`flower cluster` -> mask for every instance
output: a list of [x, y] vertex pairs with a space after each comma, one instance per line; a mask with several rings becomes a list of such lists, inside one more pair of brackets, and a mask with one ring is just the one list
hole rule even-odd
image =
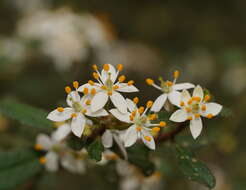
[[[76, 155], [66, 146], [65, 139], [71, 133], [80, 138], [93, 134], [89, 134], [85, 133], [85, 128], [89, 128], [92, 130], [100, 130], [102, 144], [107, 148], [112, 148], [114, 141], [127, 159], [127, 154], [125, 147], [133, 146], [139, 139], [149, 148], [153, 150], [156, 148], [155, 137], [160, 135], [161, 128], [166, 127], [166, 122], [157, 117], [164, 106], [168, 112], [175, 110], [170, 108], [170, 104], [174, 106], [178, 109], [171, 114], [170, 121], [177, 122], [181, 122], [190, 121], [190, 128], [192, 136], [196, 139], [200, 135], [202, 128], [202, 122], [201, 117], [212, 118], [221, 112], [222, 106], [216, 103], [210, 103], [210, 94], [204, 94], [203, 89], [198, 85], [196, 86], [190, 83], [176, 83], [179, 76], [179, 71], [174, 71], [174, 81], [165, 81], [160, 77], [160, 87], [150, 78], [146, 79], [146, 83], [156, 88], [161, 91], [161, 95], [154, 101], [147, 101], [146, 106], [138, 106], [139, 98], [136, 97], [132, 100], [124, 97], [121, 93], [132, 93], [140, 91], [135, 87], [133, 79], [126, 82], [126, 77], [119, 74], [124, 67], [120, 64], [116, 67], [106, 63], [100, 73], [97, 66], [93, 64], [93, 76], [95, 80], [90, 80], [85, 84], [81, 85], [76, 81], [73, 82], [74, 91], [68, 86], [64, 88], [67, 94], [66, 102], [68, 107], [58, 107], [46, 117], [53, 122], [62, 122], [63, 124], [52, 134], [51, 138], [44, 135], [38, 136], [36, 148], [48, 152], [41, 162], [45, 162], [47, 166], [50, 170], [57, 170], [57, 160], [60, 159], [62, 163], [66, 162], [66, 165], [62, 164], [65, 169], [71, 163], [81, 164], [70, 155]], [[187, 90], [194, 88], [192, 97]], [[93, 125], [99, 126], [96, 129]], [[77, 154], [82, 154], [81, 151]], [[67, 160], [69, 156], [70, 161]], [[116, 126], [115, 122], [118, 122]]]

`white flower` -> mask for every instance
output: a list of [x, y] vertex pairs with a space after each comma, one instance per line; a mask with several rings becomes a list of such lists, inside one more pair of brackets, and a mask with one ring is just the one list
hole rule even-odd
[[187, 120], [190, 120], [190, 128], [193, 138], [196, 139], [200, 134], [202, 130], [202, 123], [201, 116], [204, 117], [209, 118], [209, 119], [217, 115], [221, 111], [222, 107], [220, 104], [214, 103], [207, 103], [210, 98], [209, 94], [205, 96], [202, 88], [198, 85], [194, 90], [193, 92], [193, 96], [191, 98], [191, 96], [187, 90], [183, 90], [181, 94], [180, 109], [179, 109], [171, 115], [170, 120], [176, 122], [183, 122]]
[[[119, 71], [123, 70], [122, 69], [122, 65], [120, 63], [117, 67], [117, 72], [115, 69], [111, 64], [104, 64], [103, 69], [100, 74], [95, 64], [93, 67], [96, 72], [93, 73], [94, 78], [97, 79], [98, 83], [94, 82], [90, 80], [87, 84], [83, 85], [78, 88], [78, 91], [83, 92], [90, 90], [92, 95], [96, 95], [92, 98], [91, 105], [91, 109], [93, 112], [97, 111], [101, 109], [105, 106], [108, 101], [108, 99], [110, 99], [114, 105], [120, 112], [125, 113], [127, 112], [126, 100], [125, 99], [119, 92], [136, 92], [139, 90], [133, 85], [134, 81], [128, 81], [128, 83], [123, 83], [125, 79], [125, 76], [123, 75], [118, 78]], [[117, 77], [118, 81], [116, 82]]]
[[[98, 117], [103, 116], [109, 115], [108, 114], [104, 109], [100, 109], [96, 112], [92, 112], [90, 107], [91, 97], [90, 95], [85, 95], [81, 98], [78, 92], [74, 91], [70, 92], [72, 90], [68, 87], [66, 87], [66, 91], [68, 92], [67, 101], [68, 107], [67, 108], [59, 107], [55, 110], [50, 113], [47, 117], [48, 119], [53, 121], [56, 122], [60, 122], [68, 120], [72, 119], [71, 120], [71, 124], [70, 124], [72, 132], [77, 136], [80, 138], [84, 130], [85, 125], [88, 119], [84, 116]], [[78, 83], [74, 81], [74, 86], [78, 88]]]
[[156, 85], [152, 79], [146, 79], [147, 84], [151, 85], [156, 88], [163, 92], [155, 101], [151, 109], [151, 111], [155, 112], [159, 112], [166, 102], [168, 100], [174, 105], [178, 106], [180, 102], [180, 98], [181, 94], [180, 94], [179, 90], [194, 88], [194, 85], [190, 83], [184, 83], [176, 84], [176, 81], [179, 75], [179, 71], [175, 71], [174, 74], [174, 80], [173, 82], [169, 81], [163, 81], [162, 77], [161, 79], [160, 77], [161, 84], [160, 86]]
[[[157, 132], [161, 129], [160, 128], [155, 126], [159, 126], [163, 127], [166, 125], [165, 122], [160, 122], [160, 124], [152, 124], [150, 120], [154, 120], [153, 115], [149, 116], [146, 115], [146, 113], [153, 103], [152, 101], [148, 101], [146, 109], [144, 109], [144, 107], [137, 108], [136, 103], [139, 101], [135, 97], [134, 102], [129, 99], [126, 99], [127, 105], [129, 111], [126, 114], [122, 113], [116, 109], [111, 109], [110, 112], [118, 119], [123, 122], [129, 123], [132, 124], [126, 131], [124, 137], [124, 143], [125, 147], [129, 147], [133, 145], [139, 138], [143, 141], [145, 145], [151, 149], [155, 149], [155, 142], [153, 137], [151, 133], [151, 130]], [[155, 127], [151, 129], [150, 127], [153, 127], [154, 125]], [[155, 114], [154, 115], [156, 118]]]

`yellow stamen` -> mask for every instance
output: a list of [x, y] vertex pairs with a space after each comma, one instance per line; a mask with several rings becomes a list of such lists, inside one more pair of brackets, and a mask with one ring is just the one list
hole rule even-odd
[[40, 156], [39, 161], [41, 164], [45, 164], [46, 162], [46, 158], [45, 157], [41, 157]]
[[110, 97], [112, 95], [112, 91], [108, 91], [107, 95], [108, 94]]
[[192, 104], [193, 100], [192, 97], [188, 102], [189, 105]]
[[90, 105], [91, 104], [91, 100], [86, 100], [85, 104], [86, 102], [86, 105]]
[[158, 127], [154, 127], [153, 129], [152, 127], [152, 132], [159, 132], [160, 130], [160, 128]]
[[139, 133], [142, 129], [141, 126], [137, 126], [136, 129]]
[[81, 112], [84, 114], [87, 112], [86, 108], [85, 110], [84, 108]]
[[144, 136], [144, 138], [145, 140], [150, 142], [151, 141], [151, 137], [149, 136]]
[[201, 111], [206, 111], [206, 105], [202, 105], [201, 109], [203, 110]]
[[181, 100], [180, 105], [181, 107], [185, 105], [186, 104], [182, 101]]
[[108, 88], [104, 85], [100, 87], [102, 88], [100, 89], [106, 90]]
[[174, 84], [170, 81], [167, 81], [165, 84], [169, 87], [170, 87]]
[[43, 149], [42, 145], [38, 144], [35, 144], [34, 149], [38, 151], [43, 150]]
[[199, 118], [200, 116], [199, 112], [198, 114], [197, 112], [195, 115], [196, 118]]
[[119, 86], [118, 85], [114, 85], [113, 88], [113, 90], [115, 90], [119, 89]]
[[109, 71], [109, 64], [105, 64], [104, 63], [103, 68], [105, 71]]
[[193, 119], [192, 116], [188, 116], [187, 119], [188, 120], [192, 121], [191, 120]]
[[198, 101], [201, 101], [201, 98], [197, 96], [196, 97], [192, 97], [192, 100], [200, 102]]
[[161, 127], [165, 127], [166, 126], [166, 122], [162, 121], [159, 123], [160, 128]]
[[76, 118], [77, 116], [77, 114], [76, 113], [72, 113], [71, 116], [71, 118]]
[[153, 85], [154, 83], [154, 81], [152, 79], [148, 78], [147, 77], [146, 82], [148, 85]]
[[68, 86], [65, 87], [65, 92], [68, 94], [72, 91], [70, 87]]
[[94, 95], [96, 94], [96, 89], [94, 88], [91, 89], [91, 94]]
[[117, 67], [118, 71], [122, 71], [123, 67], [123, 65], [122, 64], [118, 64]]
[[175, 72], [174, 70], [174, 74], [173, 74], [175, 79], [177, 79], [179, 77], [180, 73], [177, 69]]
[[93, 73], [93, 77], [98, 80], [99, 78], [99, 77], [98, 73], [94, 72]]
[[157, 115], [156, 114], [152, 114], [148, 116], [149, 118], [149, 120], [156, 120], [157, 119]]
[[88, 82], [92, 87], [94, 85], [94, 81], [90, 80]]
[[134, 84], [134, 82], [135, 81], [132, 80], [128, 81], [127, 85], [128, 83], [128, 86], [130, 86]]
[[148, 101], [146, 105], [148, 107], [146, 108], [151, 108], [153, 104], [153, 101]]
[[130, 114], [134, 117], [136, 116], [136, 111], [134, 111]]
[[97, 65], [93, 64], [95, 65], [92, 65], [92, 67], [95, 71], [98, 70]]
[[85, 88], [84, 87], [83, 92], [85, 95], [89, 93], [89, 89], [87, 88]]
[[64, 110], [64, 108], [62, 107], [58, 107], [57, 110], [59, 112], [63, 112]]
[[186, 113], [187, 111], [188, 113], [192, 111], [193, 110], [189, 107], [184, 108], [186, 109]]
[[133, 100], [133, 101], [136, 105], [139, 101], [139, 98], [137, 97], [136, 96]]
[[76, 90], [79, 86], [79, 85], [78, 81], [74, 81], [73, 84], [73, 86]]
[[205, 95], [204, 100], [205, 101], [207, 102], [208, 101], [212, 98], [211, 97], [210, 95]]
[[211, 119], [213, 116], [213, 114], [208, 114], [206, 117], [209, 119]]
[[142, 105], [138, 110], [139, 114], [142, 114], [144, 111], [144, 107]]
[[121, 75], [118, 79], [119, 82], [124, 82], [126, 78], [124, 75]]
[[132, 122], [134, 120], [134, 116], [132, 115], [129, 116], [129, 117]]

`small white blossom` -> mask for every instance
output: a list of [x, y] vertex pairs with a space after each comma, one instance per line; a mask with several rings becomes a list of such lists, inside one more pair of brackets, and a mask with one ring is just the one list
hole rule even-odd
[[190, 83], [182, 83], [176, 84], [176, 81], [179, 75], [179, 71], [175, 71], [174, 74], [174, 78], [173, 82], [169, 81], [163, 81], [162, 78], [160, 78], [161, 84], [160, 86], [156, 85], [152, 79], [146, 79], [147, 84], [151, 85], [159, 90], [163, 92], [155, 101], [151, 109], [151, 111], [155, 112], [159, 112], [161, 109], [165, 104], [167, 100], [174, 105], [179, 105], [180, 101], [180, 97], [181, 95], [179, 91], [180, 90], [194, 88], [194, 85]]
[[[118, 76], [119, 73], [122, 69], [122, 65], [119, 64], [116, 71], [114, 67], [110, 64], [104, 64], [103, 69], [100, 74], [95, 64], [93, 67], [96, 72], [93, 73], [94, 78], [99, 82], [88, 81], [88, 83], [79, 87], [77, 91], [84, 92], [90, 90], [91, 92], [94, 96], [92, 99], [91, 104], [91, 109], [94, 113], [95, 112], [101, 109], [105, 106], [108, 101], [108, 99], [110, 99], [114, 105], [120, 112], [125, 113], [127, 112], [127, 107], [125, 98], [118, 92], [136, 92], [139, 90], [133, 85], [134, 81], [128, 81], [127, 83], [123, 83], [125, 79], [125, 76], [123, 75], [119, 77]], [[116, 83], [117, 77], [118, 81]]]
[[187, 90], [183, 90], [181, 94], [181, 100], [179, 104], [180, 109], [179, 109], [171, 115], [170, 120], [176, 122], [183, 122], [187, 120], [190, 120], [190, 128], [193, 138], [196, 139], [200, 134], [202, 130], [203, 125], [202, 124], [201, 116], [204, 117], [209, 118], [209, 119], [217, 115], [218, 115], [222, 108], [221, 104], [207, 102], [210, 98], [209, 94], [205, 96], [202, 88], [198, 85], [198, 86], [194, 89], [192, 98], [190, 94]]

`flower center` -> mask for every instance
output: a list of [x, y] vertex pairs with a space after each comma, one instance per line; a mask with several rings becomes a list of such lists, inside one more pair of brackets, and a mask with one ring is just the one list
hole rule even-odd
[[172, 85], [173, 87], [173, 82], [169, 81], [165, 81], [161, 80], [161, 86], [164, 93], [169, 93], [173, 90]]
[[84, 110], [81, 104], [79, 103], [81, 102], [73, 102], [73, 106], [72, 106], [75, 111], [76, 112], [80, 112]]

